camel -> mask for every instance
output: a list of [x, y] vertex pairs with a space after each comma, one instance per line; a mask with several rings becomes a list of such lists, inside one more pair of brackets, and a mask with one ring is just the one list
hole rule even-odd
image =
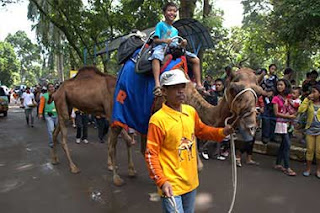
[[[231, 73], [227, 82], [225, 95], [224, 97], [217, 106], [213, 106], [206, 102], [196, 89], [194, 87], [192, 83], [188, 83], [186, 89], [186, 99], [185, 103], [194, 107], [198, 113], [200, 118], [205, 124], [217, 127], [224, 127], [225, 123], [225, 119], [233, 114], [238, 118], [233, 120], [236, 125], [242, 125], [240, 126], [252, 135], [255, 135], [256, 121], [256, 95], [252, 92], [246, 92], [241, 94], [234, 103], [232, 102], [237, 94], [247, 88], [250, 88], [258, 94], [262, 94], [263, 90], [258, 83], [262, 78], [264, 76], [257, 77], [254, 72], [254, 71], [248, 68], [240, 68], [237, 72]], [[110, 133], [108, 140], [108, 169], [113, 171], [113, 181], [116, 186], [120, 186], [124, 184], [124, 182], [117, 172], [116, 165], [116, 146], [118, 137], [124, 126], [113, 124]], [[132, 147], [128, 146], [128, 173], [130, 177], [134, 177], [136, 173], [132, 159], [131, 148]], [[141, 152], [144, 156], [146, 145], [146, 137], [141, 137]], [[154, 111], [158, 110], [163, 102], [163, 98], [157, 98], [155, 101], [155, 107]]]
[[58, 124], [53, 133], [53, 139], [54, 145], [51, 151], [52, 164], [56, 164], [59, 162], [56, 153], [57, 136], [61, 130], [62, 134], [62, 140], [61, 144], [67, 156], [71, 172], [76, 173], [80, 172], [79, 168], [73, 163], [67, 144], [67, 128], [65, 124], [65, 120], [69, 120], [69, 116], [73, 107], [88, 113], [94, 113], [97, 115], [106, 115], [106, 117], [110, 119], [111, 115], [111, 110], [113, 102], [113, 95], [116, 82], [116, 77], [102, 73], [95, 66], [88, 66], [80, 69], [75, 77], [65, 81], [63, 83], [55, 93], [51, 95], [49, 102], [54, 100], [58, 116]]

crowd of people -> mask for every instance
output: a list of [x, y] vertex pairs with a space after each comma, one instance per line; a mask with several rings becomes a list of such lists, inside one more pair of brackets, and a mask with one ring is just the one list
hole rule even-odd
[[[306, 79], [299, 86], [294, 79], [294, 70], [287, 68], [282, 73], [283, 77], [279, 78], [276, 73], [277, 69], [276, 64], [271, 64], [267, 69], [260, 69], [255, 72], [258, 74], [265, 74], [260, 86], [264, 89], [264, 94], [259, 97], [257, 102], [258, 120], [258, 128], [261, 133], [261, 141], [265, 144], [272, 142], [280, 143], [280, 147], [277, 156], [274, 168], [290, 176], [295, 176], [298, 174], [290, 168], [290, 151], [291, 141], [297, 133], [303, 134], [305, 140], [307, 152], [306, 157], [307, 165], [306, 169], [302, 174], [307, 177], [311, 175], [311, 166], [315, 154], [317, 161], [317, 168], [315, 173], [316, 177], [320, 178], [320, 125], [319, 120], [320, 118], [319, 103], [320, 82], [317, 81], [318, 76], [318, 72], [314, 70], [306, 74]], [[223, 96], [224, 84], [224, 80], [220, 78], [213, 80], [212, 76], [208, 75], [203, 83], [205, 88], [204, 97], [210, 104], [216, 105]], [[240, 137], [236, 144], [237, 152], [237, 166], [241, 168], [241, 153], [247, 153], [246, 163], [252, 165], [258, 165], [260, 164], [252, 159], [252, 152], [255, 138], [248, 138], [239, 128]], [[209, 152], [208, 145], [213, 146], [205, 141], [204, 145], [200, 143], [200, 155], [205, 159], [214, 158], [220, 160], [224, 160], [228, 155], [225, 151], [225, 147], [218, 144], [213, 152]], [[231, 67], [226, 67], [226, 73]]]

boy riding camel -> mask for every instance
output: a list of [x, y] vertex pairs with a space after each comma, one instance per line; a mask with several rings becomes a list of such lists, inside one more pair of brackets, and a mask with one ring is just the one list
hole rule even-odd
[[[165, 17], [165, 21], [161, 21], [156, 25], [155, 32], [153, 38], [156, 45], [153, 49], [153, 53], [149, 60], [152, 60], [152, 69], [155, 82], [155, 87], [152, 93], [156, 96], [162, 96], [160, 85], [160, 72], [161, 62], [163, 62], [166, 53], [165, 52], [166, 43], [168, 45], [172, 42], [172, 38], [178, 35], [178, 30], [172, 25], [177, 15], [177, 11], [178, 9], [176, 4], [171, 2], [167, 2], [163, 8], [163, 12]], [[198, 57], [194, 54], [190, 52], [186, 51], [186, 55], [188, 59], [192, 64], [192, 69], [194, 73], [196, 84], [196, 88], [199, 90], [203, 90], [203, 87], [201, 83], [200, 72], [200, 61]], [[187, 44], [187, 40], [184, 38], [180, 45], [186, 48]]]

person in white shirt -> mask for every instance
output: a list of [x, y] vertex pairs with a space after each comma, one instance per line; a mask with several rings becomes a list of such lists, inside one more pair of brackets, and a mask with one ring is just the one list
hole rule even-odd
[[29, 118], [31, 118], [31, 127], [34, 127], [34, 120], [33, 109], [36, 105], [34, 94], [30, 91], [30, 87], [27, 87], [25, 92], [22, 94], [21, 101], [22, 106], [25, 110], [26, 120], [28, 127], [29, 125]]

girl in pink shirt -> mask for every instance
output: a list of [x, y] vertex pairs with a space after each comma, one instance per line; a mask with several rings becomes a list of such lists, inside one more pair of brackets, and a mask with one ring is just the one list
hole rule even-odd
[[[282, 139], [280, 147], [277, 156], [276, 164], [274, 168], [282, 171], [286, 174], [290, 176], [295, 176], [296, 174], [289, 166], [291, 141], [287, 129], [287, 124], [290, 120], [295, 118], [295, 115], [290, 115], [288, 111], [288, 105], [289, 105], [287, 97], [291, 91], [291, 86], [288, 80], [284, 79], [280, 79], [277, 83], [277, 89], [276, 96], [272, 100], [273, 107], [276, 118], [276, 122], [275, 133], [279, 134]], [[283, 160], [283, 166], [281, 165]]]

